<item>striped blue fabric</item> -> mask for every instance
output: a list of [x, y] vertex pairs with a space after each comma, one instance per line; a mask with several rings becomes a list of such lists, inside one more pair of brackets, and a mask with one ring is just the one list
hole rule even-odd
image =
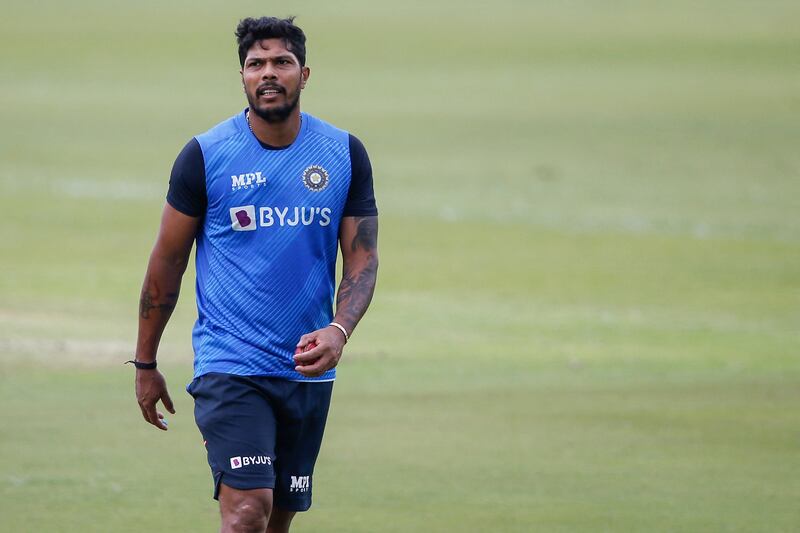
[[301, 129], [294, 143], [285, 149], [265, 149], [249, 130], [244, 111], [196, 137], [202, 151], [205, 164], [208, 207], [197, 242], [196, 266], [198, 319], [193, 329], [194, 377], [213, 372], [243, 375], [265, 375], [301, 381], [323, 381], [335, 379], [335, 369], [317, 378], [306, 378], [294, 370], [294, 348], [301, 335], [323, 327], [332, 321], [339, 225], [350, 185], [351, 173], [348, 133], [303, 112]]

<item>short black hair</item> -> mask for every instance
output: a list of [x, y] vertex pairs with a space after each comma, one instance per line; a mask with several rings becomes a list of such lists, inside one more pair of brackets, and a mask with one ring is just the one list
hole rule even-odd
[[244, 66], [245, 59], [250, 48], [257, 42], [264, 39], [278, 38], [283, 39], [286, 48], [296, 56], [300, 62], [301, 66], [305, 66], [306, 56], [306, 50], [305, 45], [306, 37], [303, 31], [293, 23], [295, 18], [294, 16], [283, 19], [274, 17], [246, 18], [239, 22], [235, 34], [237, 38], [240, 65]]

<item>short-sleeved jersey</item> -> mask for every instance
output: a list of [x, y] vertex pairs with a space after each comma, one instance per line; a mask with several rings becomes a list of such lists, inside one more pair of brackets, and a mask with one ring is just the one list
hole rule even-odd
[[196, 287], [198, 318], [193, 329], [194, 377], [213, 372], [243, 375], [263, 375], [301, 381], [327, 381], [335, 378], [335, 368], [316, 378], [308, 378], [294, 371], [293, 350], [301, 335], [323, 327], [332, 321], [339, 225], [343, 216], [377, 216], [369, 160], [363, 146], [354, 136], [304, 112], [300, 130], [293, 144], [278, 149], [261, 144], [249, 129], [244, 111], [191, 140], [175, 161], [167, 201], [184, 214], [203, 217], [197, 240], [196, 263]]

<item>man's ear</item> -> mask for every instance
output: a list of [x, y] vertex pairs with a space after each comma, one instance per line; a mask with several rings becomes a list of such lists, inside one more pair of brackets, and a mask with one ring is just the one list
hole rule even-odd
[[301, 83], [300, 85], [301, 89], [305, 88], [307, 82], [309, 77], [310, 77], [310, 68], [306, 66], [304, 66], [301, 70]]

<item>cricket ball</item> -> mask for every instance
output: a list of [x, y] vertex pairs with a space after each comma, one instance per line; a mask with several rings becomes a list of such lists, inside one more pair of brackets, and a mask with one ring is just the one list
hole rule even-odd
[[311, 350], [317, 346], [317, 344], [313, 341], [312, 341], [303, 348], [296, 348], [295, 353], [295, 355], [297, 355]]

